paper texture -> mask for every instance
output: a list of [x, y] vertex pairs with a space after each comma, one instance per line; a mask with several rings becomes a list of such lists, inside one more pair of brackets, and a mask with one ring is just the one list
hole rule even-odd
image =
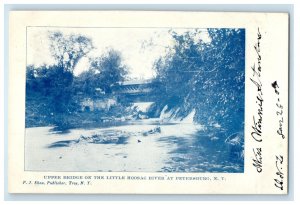
[[14, 11], [10, 13], [9, 30], [9, 193], [84, 193], [161, 194], [288, 194], [288, 38], [289, 28], [288, 13], [233, 13], [122, 11]]

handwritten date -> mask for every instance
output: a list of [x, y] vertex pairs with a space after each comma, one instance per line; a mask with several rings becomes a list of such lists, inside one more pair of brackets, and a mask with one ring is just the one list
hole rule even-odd
[[279, 126], [277, 130], [277, 134], [283, 139], [285, 139], [285, 135], [283, 133], [283, 125], [284, 121], [283, 116], [283, 106], [280, 102], [280, 99], [279, 86], [277, 82], [278, 81], [275, 81], [271, 84], [274, 89], [275, 93], [276, 94], [278, 98], [277, 97], [276, 108], [276, 114], [278, 117], [278, 122]]

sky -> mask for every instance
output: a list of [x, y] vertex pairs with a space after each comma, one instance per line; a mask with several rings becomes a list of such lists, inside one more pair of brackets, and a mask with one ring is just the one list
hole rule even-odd
[[[95, 48], [79, 61], [74, 70], [74, 74], [78, 75], [89, 68], [89, 57], [99, 57], [111, 49], [117, 50], [121, 53], [123, 62], [129, 69], [129, 77], [135, 79], [150, 79], [155, 77], [155, 72], [152, 66], [159, 57], [164, 56], [168, 50], [167, 48], [172, 48], [175, 43], [169, 32], [170, 28], [70, 28], [36, 27], [29, 27], [27, 30], [27, 65], [33, 65], [37, 67], [44, 64], [49, 65], [55, 64], [54, 58], [51, 55], [49, 48], [50, 42], [48, 38], [49, 32], [54, 31], [58, 31], [64, 34], [64, 35], [77, 34], [83, 35], [91, 39]], [[209, 41], [209, 37], [206, 30], [202, 30], [197, 37], [205, 41]], [[172, 29], [179, 33], [184, 33], [189, 29]]]

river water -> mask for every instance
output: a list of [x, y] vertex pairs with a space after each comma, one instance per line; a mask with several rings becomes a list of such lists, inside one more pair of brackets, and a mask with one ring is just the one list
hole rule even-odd
[[233, 154], [231, 148], [224, 141], [225, 134], [221, 127], [208, 128], [197, 124], [180, 122], [170, 123], [163, 123], [156, 119], [145, 119], [127, 124], [123, 123], [119, 125], [104, 127], [89, 129], [72, 129], [67, 132], [63, 132], [54, 131], [53, 127], [38, 127], [26, 129], [25, 144], [25, 169], [35, 171], [96, 171], [131, 172], [135, 171], [144, 172], [243, 172], [243, 160], [238, 156]]

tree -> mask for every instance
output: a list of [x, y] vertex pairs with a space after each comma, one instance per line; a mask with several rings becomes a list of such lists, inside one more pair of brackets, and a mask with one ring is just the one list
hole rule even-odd
[[73, 71], [80, 59], [83, 57], [93, 49], [92, 41], [87, 37], [75, 34], [65, 35], [60, 32], [49, 32], [48, 38], [50, 42], [49, 49], [55, 61], [55, 65], [45, 65], [38, 67], [31, 65], [27, 66], [26, 81], [26, 116], [30, 116], [27, 121], [31, 125], [44, 124], [50, 124], [54, 123], [59, 126], [64, 122], [64, 117], [75, 112], [78, 108], [78, 104], [74, 103], [75, 90], [73, 86], [73, 77], [74, 79]]
[[87, 71], [94, 74], [92, 80], [94, 84], [95, 88], [100, 88], [106, 93], [111, 93], [111, 89], [113, 86], [123, 82], [127, 74], [127, 68], [126, 66], [122, 64], [122, 59], [121, 54], [117, 51], [113, 50], [109, 50], [108, 52], [99, 57], [91, 59], [90, 67], [90, 71]]
[[55, 59], [58, 67], [63, 67], [65, 71], [68, 71], [72, 73], [79, 60], [93, 49], [93, 45], [91, 39], [82, 35], [77, 35], [73, 34], [69, 35], [64, 35], [60, 32], [49, 32], [50, 47], [50, 51], [52, 55]]
[[77, 64], [81, 58], [85, 56], [93, 49], [92, 40], [85, 36], [76, 34], [66, 35], [60, 32], [49, 32], [49, 36], [50, 44], [49, 48], [52, 55], [56, 61], [56, 64], [52, 66], [49, 66], [47, 71], [44, 77], [44, 85], [43, 89], [49, 96], [49, 100], [51, 103], [51, 107], [53, 107], [53, 111], [57, 113], [71, 113], [74, 109], [73, 103], [73, 99], [75, 92], [73, 85], [73, 79], [74, 77], [73, 72]]
[[[157, 80], [164, 84], [167, 89], [166, 95], [159, 100], [169, 105], [173, 103], [173, 107], [179, 108], [177, 115], [183, 117], [187, 115], [192, 109], [196, 110], [195, 120], [201, 123], [211, 125], [221, 121], [230, 126], [237, 126], [233, 129], [238, 129], [239, 123], [235, 122], [243, 122], [244, 94], [245, 43], [245, 31], [242, 29], [207, 29], [210, 38], [210, 42], [206, 42], [196, 38], [198, 30], [188, 31], [183, 34], [178, 34], [172, 30], [171, 34], [176, 42], [173, 51], [167, 54], [166, 57], [159, 59], [156, 64]], [[177, 99], [174, 105], [174, 98]]]

